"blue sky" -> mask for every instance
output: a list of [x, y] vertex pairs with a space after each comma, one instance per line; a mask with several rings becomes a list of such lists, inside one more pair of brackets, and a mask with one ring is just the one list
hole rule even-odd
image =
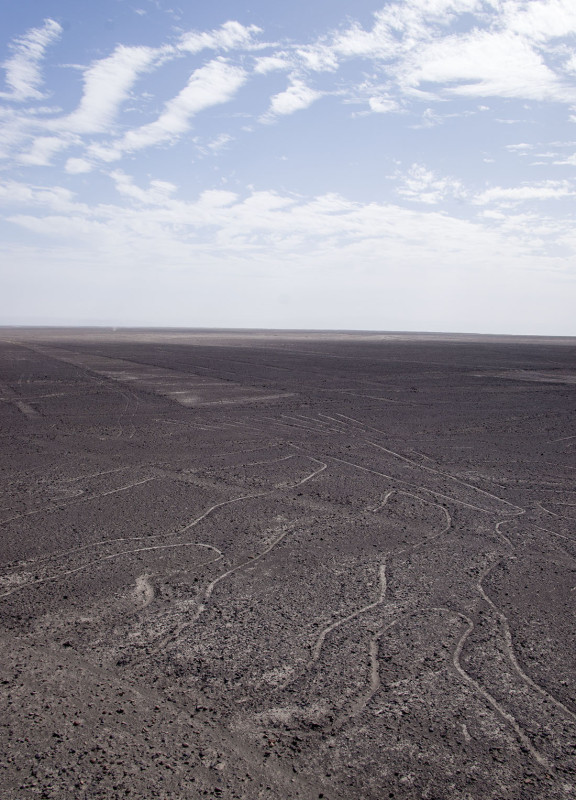
[[266, 0], [178, 4], [163, 0], [23, 0], [0, 11], [3, 70], [0, 99], [0, 324], [70, 324], [403, 330], [576, 335], [576, 3], [572, 0], [401, 0], [394, 2], [319, 0], [281, 4]]

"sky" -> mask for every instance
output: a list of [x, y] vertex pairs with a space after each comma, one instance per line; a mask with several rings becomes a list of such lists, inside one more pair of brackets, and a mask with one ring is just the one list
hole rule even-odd
[[19, 0], [0, 9], [0, 324], [334, 329], [576, 335], [576, 1], [562, 0], [296, 0], [216, 0], [180, 4], [167, 0]]

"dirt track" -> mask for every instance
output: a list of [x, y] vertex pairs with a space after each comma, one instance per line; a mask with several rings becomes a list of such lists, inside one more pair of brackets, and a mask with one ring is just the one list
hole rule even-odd
[[576, 381], [575, 340], [409, 335], [2, 329], [0, 333], [0, 537], [0, 795], [3, 800], [110, 798], [328, 798], [332, 800], [518, 800], [576, 798]]

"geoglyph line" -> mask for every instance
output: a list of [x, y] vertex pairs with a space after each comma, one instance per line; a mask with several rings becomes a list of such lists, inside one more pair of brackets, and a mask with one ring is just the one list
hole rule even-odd
[[386, 474], [370, 468], [359, 465], [353, 462], [333, 456], [326, 456], [330, 460], [345, 464], [360, 470], [383, 477], [392, 482], [405, 485], [432, 495], [433, 496], [461, 505], [486, 514], [493, 514], [498, 512], [488, 510], [465, 502], [456, 498], [437, 492], [426, 487], [415, 484]]
[[494, 603], [486, 593], [482, 585], [482, 581], [496, 565], [494, 565], [481, 579], [477, 585], [478, 590], [482, 597], [501, 621], [504, 633], [504, 638], [509, 659], [515, 671], [522, 680], [543, 697], [551, 702], [573, 720], [576, 721], [576, 714], [572, 711], [563, 703], [535, 682], [523, 671], [516, 658], [508, 618]]
[[19, 514], [0, 521], [0, 526], [15, 520], [29, 516], [52, 511], [58, 511], [65, 507], [95, 500], [121, 492], [149, 482], [158, 479], [154, 476], [102, 493], [85, 497], [75, 500], [58, 502], [53, 505]]
[[[21, 591], [38, 585], [63, 579], [86, 569], [89, 567], [127, 555], [133, 555], [138, 553], [182, 547], [203, 546], [195, 542], [187, 542], [175, 544], [150, 546], [107, 555], [85, 563], [71, 570], [67, 570], [58, 574], [25, 583], [1, 594], [0, 598], [6, 597]], [[223, 557], [222, 554], [217, 558], [198, 566], [203, 566], [218, 560]]]
[[308, 664], [308, 668], [318, 660], [323, 645], [327, 635], [336, 629], [385, 602], [387, 586], [386, 571], [386, 561], [381, 564], [379, 571], [380, 585], [380, 591], [379, 598], [375, 601], [361, 608], [325, 627], [319, 634], [312, 651], [312, 656]]
[[[231, 575], [258, 562], [273, 550], [288, 534], [291, 530], [286, 530], [278, 537], [264, 550], [256, 556], [245, 560], [239, 564], [229, 569], [212, 580], [205, 589], [202, 601], [198, 605], [196, 611], [191, 619], [180, 625], [174, 630], [157, 646], [157, 650], [167, 646], [170, 642], [174, 642], [185, 630], [195, 624], [206, 609], [206, 604], [212, 595], [216, 586]], [[294, 489], [312, 479], [327, 468], [327, 464], [307, 455], [310, 459], [321, 466], [296, 483], [287, 488]], [[195, 524], [205, 517], [212, 510], [224, 504], [218, 504], [196, 520]], [[257, 496], [269, 495], [279, 489], [273, 489]], [[229, 502], [236, 502], [248, 498], [244, 497]]]
[[371, 441], [367, 440], [367, 443], [405, 462], [417, 468], [443, 476], [463, 486], [471, 489], [511, 507], [519, 511], [525, 510], [501, 498], [453, 476], [449, 473], [418, 463], [402, 455]]
[[427, 544], [448, 532], [452, 525], [452, 518], [448, 511], [442, 506], [431, 501], [425, 500], [413, 494], [397, 490], [389, 490], [386, 495], [384, 505], [392, 494], [396, 493], [406, 495], [438, 508], [443, 512], [446, 518], [446, 525], [438, 532], [417, 543], [395, 551], [387, 553], [384, 561], [380, 568], [380, 579], [381, 587], [380, 598], [376, 601], [363, 607], [326, 627], [319, 635], [314, 646], [308, 667], [318, 660], [322, 647], [327, 635], [335, 629], [377, 606], [382, 605], [385, 601], [387, 588], [386, 569], [386, 558], [392, 555], [396, 556], [406, 552], [415, 550]]
[[522, 729], [514, 716], [503, 708], [497, 700], [479, 683], [463, 669], [460, 663], [460, 657], [466, 641], [474, 629], [474, 624], [471, 618], [460, 612], [454, 612], [467, 623], [467, 627], [457, 644], [452, 657], [453, 665], [459, 675], [479, 693], [514, 730], [518, 738], [522, 744], [539, 764], [551, 771], [551, 766], [546, 758], [534, 747], [526, 734]]

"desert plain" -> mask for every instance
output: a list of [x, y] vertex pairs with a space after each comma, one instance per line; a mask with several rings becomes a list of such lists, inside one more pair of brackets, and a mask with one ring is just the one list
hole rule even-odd
[[0, 334], [0, 796], [2, 800], [183, 799], [208, 797], [283, 800], [560, 800], [576, 798], [576, 339], [331, 332], [2, 328]]

